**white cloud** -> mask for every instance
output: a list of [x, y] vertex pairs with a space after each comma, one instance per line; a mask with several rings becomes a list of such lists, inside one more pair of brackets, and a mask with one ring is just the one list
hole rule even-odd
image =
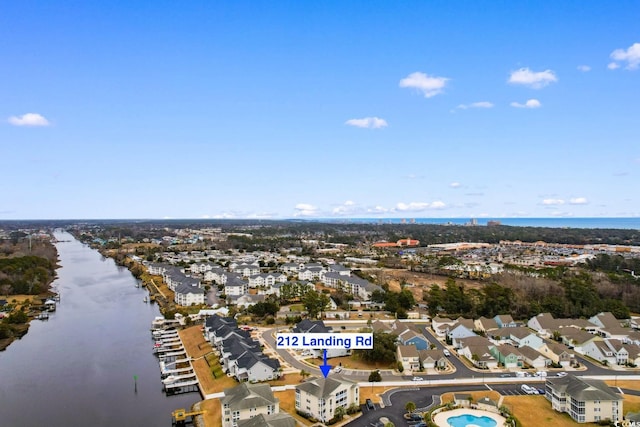
[[469, 104], [461, 104], [456, 107], [456, 108], [466, 110], [466, 109], [477, 108], [485, 108], [485, 109], [494, 107], [494, 104], [490, 102], [486, 101], [479, 101], [481, 102], [476, 102]]
[[367, 213], [377, 214], [381, 214], [386, 213], [390, 210], [379, 205], [372, 208], [368, 208], [367, 211]]
[[346, 121], [345, 124], [351, 126], [362, 128], [377, 129], [387, 127], [388, 123], [383, 119], [376, 117], [366, 117], [359, 119], [351, 119]]
[[415, 72], [400, 80], [399, 85], [402, 88], [413, 88], [423, 93], [426, 98], [429, 98], [442, 93], [449, 79], [444, 77], [430, 76], [424, 73], [419, 72]]
[[36, 113], [27, 113], [21, 116], [11, 116], [8, 120], [9, 123], [16, 126], [47, 126], [50, 124], [48, 120], [40, 114]]
[[519, 84], [531, 87], [535, 89], [539, 89], [546, 86], [551, 83], [555, 82], [558, 80], [555, 74], [552, 70], [548, 70], [537, 72], [532, 71], [528, 68], [523, 68], [512, 72], [508, 81], [510, 83], [515, 84]]
[[222, 214], [218, 214], [211, 216], [211, 218], [216, 219], [235, 219], [239, 217], [233, 213], [220, 213]]
[[429, 209], [442, 209], [446, 207], [445, 203], [441, 201], [436, 201], [432, 203], [422, 202], [418, 202], [402, 203], [403, 202], [397, 203], [395, 210], [403, 212], [418, 212], [423, 211]]
[[299, 203], [294, 207], [295, 213], [294, 211], [294, 216], [313, 216], [317, 214], [319, 209], [315, 206], [310, 204], [304, 203]]
[[576, 68], [580, 71], [583, 72], [589, 72], [591, 69], [591, 67], [587, 65], [580, 65]]
[[[625, 68], [629, 70], [633, 70], [637, 69], [640, 65], [640, 43], [635, 43], [626, 49], [617, 49], [612, 52], [610, 56], [614, 61], [622, 62], [626, 62], [627, 64]], [[611, 64], [609, 64], [609, 68], [612, 69]]]
[[566, 202], [562, 199], [556, 199], [550, 198], [548, 199], [543, 199], [542, 204], [548, 206], [553, 206], [562, 205]]
[[519, 108], [540, 108], [541, 106], [541, 102], [536, 99], [529, 99], [523, 104], [517, 102], [513, 102], [510, 104], [512, 107]]
[[570, 204], [575, 205], [581, 205], [588, 204], [588, 200], [584, 197], [578, 197], [576, 198], [571, 198], [569, 202]]
[[461, 184], [458, 182], [453, 182], [448, 185], [452, 188], [457, 188], [461, 187]]
[[335, 215], [349, 215], [353, 214], [357, 211], [359, 211], [354, 201], [349, 200], [338, 206], [334, 208], [333, 207], [332, 214]]
[[612, 62], [608, 64], [607, 67], [610, 70], [614, 70], [619, 68], [621, 66], [614, 62]]

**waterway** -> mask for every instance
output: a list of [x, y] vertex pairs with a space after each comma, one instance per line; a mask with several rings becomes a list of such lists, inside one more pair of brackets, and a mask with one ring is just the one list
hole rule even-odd
[[142, 288], [136, 288], [136, 280], [129, 271], [77, 241], [69, 233], [55, 233], [61, 268], [57, 269], [58, 277], [53, 284], [60, 292], [61, 300], [56, 311], [48, 321], [33, 321], [26, 336], [12, 343], [5, 352], [0, 352], [0, 425], [9, 427], [108, 426], [171, 426], [171, 411], [180, 408], [187, 408], [200, 399], [199, 394], [193, 393], [167, 397], [163, 394], [157, 358], [152, 354], [153, 343], [149, 330], [151, 322], [159, 313], [157, 306], [143, 302], [146, 291]]

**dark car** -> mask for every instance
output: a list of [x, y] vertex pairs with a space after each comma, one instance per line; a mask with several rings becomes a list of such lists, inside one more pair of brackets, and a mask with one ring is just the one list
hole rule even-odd
[[369, 410], [373, 410], [375, 409], [375, 405], [373, 403], [371, 399], [366, 399], [366, 405]]

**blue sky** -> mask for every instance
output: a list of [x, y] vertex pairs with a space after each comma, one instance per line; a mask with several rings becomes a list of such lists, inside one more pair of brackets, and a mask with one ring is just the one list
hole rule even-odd
[[2, 190], [0, 219], [79, 218], [285, 218], [341, 217], [450, 218], [640, 216], [640, 133], [640, 3], [636, 1], [489, 1], [465, 2], [443, 1], [228, 1], [50, 2], [21, 0], [0, 5], [0, 141]]

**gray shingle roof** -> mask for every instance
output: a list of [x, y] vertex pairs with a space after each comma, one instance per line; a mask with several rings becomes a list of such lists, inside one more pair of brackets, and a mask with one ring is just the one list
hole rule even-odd
[[240, 427], [296, 427], [296, 420], [290, 415], [286, 413], [278, 413], [269, 415], [261, 414], [249, 419], [245, 420], [239, 420], [237, 425]]
[[224, 405], [228, 404], [231, 411], [245, 409], [270, 405], [274, 405], [279, 400], [274, 397], [269, 384], [250, 384], [244, 383], [235, 387], [226, 389], [224, 391], [225, 396], [221, 399], [221, 403]]
[[607, 401], [616, 400], [622, 400], [622, 397], [615, 393], [601, 380], [580, 378], [570, 375], [563, 378], [548, 379], [547, 382], [550, 383], [553, 389], [567, 394], [580, 401], [584, 401], [603, 400]]
[[326, 398], [330, 396], [332, 392], [345, 383], [351, 386], [357, 384], [345, 379], [338, 375], [333, 375], [326, 378], [312, 378], [305, 382], [296, 386], [296, 389], [299, 389], [316, 397], [321, 398]]

